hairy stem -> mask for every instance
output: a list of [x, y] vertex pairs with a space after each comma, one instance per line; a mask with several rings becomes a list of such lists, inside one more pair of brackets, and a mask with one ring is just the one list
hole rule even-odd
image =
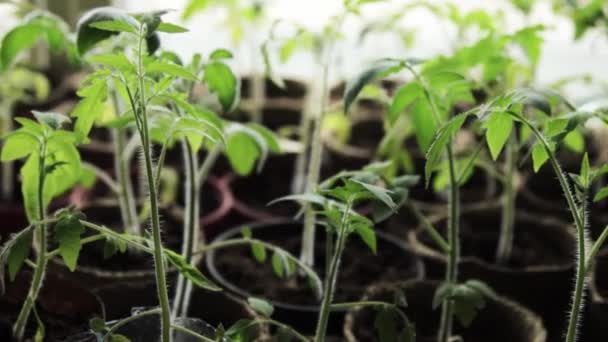
[[[47, 225], [41, 222], [36, 228], [34, 232], [34, 237], [37, 241], [38, 249], [37, 258], [31, 285], [26, 298], [13, 328], [13, 332], [14, 338], [18, 341], [22, 341], [24, 336], [26, 326], [32, 309], [38, 297], [39, 292], [42, 286], [46, 271], [47, 262], [48, 260], [46, 256], [47, 248]], [[38, 216], [37, 221], [45, 221], [46, 211], [44, 200], [45, 165], [46, 147], [46, 143], [42, 143], [41, 150], [39, 156], [38, 184], [37, 195]]]
[[143, 57], [144, 52], [143, 45], [146, 29], [145, 23], [140, 26], [139, 38], [138, 57], [138, 70], [139, 88], [137, 94], [139, 98], [139, 112], [133, 111], [139, 114], [140, 125], [138, 126], [144, 159], [149, 196], [152, 231], [154, 264], [158, 298], [161, 311], [161, 342], [171, 342], [171, 311], [169, 302], [166, 278], [165, 263], [163, 256], [163, 247], [162, 243], [157, 190], [154, 174], [154, 168], [152, 158], [151, 144], [148, 133], [148, 128], [144, 78]]
[[515, 207], [516, 195], [514, 187], [515, 159], [515, 143], [513, 133], [507, 142], [505, 160], [505, 180], [503, 184], [504, 190], [502, 201], [501, 228], [501, 232], [499, 238], [497, 253], [497, 262], [500, 266], [506, 264], [510, 259], [512, 250], [514, 237], [515, 213]]
[[[196, 153], [186, 140], [181, 142], [184, 161], [186, 166], [185, 171], [185, 182], [184, 186], [185, 194], [185, 210], [183, 230], [183, 238], [181, 254], [188, 263], [192, 263], [194, 249], [199, 241], [200, 228], [199, 211], [200, 195], [197, 171], [198, 159]], [[189, 281], [180, 273], [178, 277], [173, 304], [173, 317], [183, 316], [187, 316], [188, 308], [193, 284]]]
[[352, 200], [349, 200], [347, 204], [346, 209], [343, 215], [341, 224], [338, 231], [337, 239], [329, 268], [324, 283], [324, 294], [320, 309], [319, 316], [315, 333], [315, 342], [324, 342], [330, 313], [334, 295], [341, 258], [345, 245], [348, 233], [348, 219], [352, 205]]

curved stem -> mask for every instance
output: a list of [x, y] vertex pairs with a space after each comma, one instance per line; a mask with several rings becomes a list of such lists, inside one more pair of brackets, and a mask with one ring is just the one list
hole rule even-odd
[[574, 342], [576, 338], [579, 318], [579, 314], [582, 310], [583, 303], [582, 298], [585, 281], [585, 273], [586, 275], [585, 262], [586, 258], [585, 253], [585, 217], [586, 213], [580, 211], [575, 200], [574, 195], [570, 189], [565, 173], [563, 171], [548, 142], [544, 136], [531, 122], [521, 115], [517, 113], [509, 111], [508, 113], [516, 118], [531, 129], [534, 135], [543, 146], [548, 156], [553, 169], [566, 198], [569, 210], [574, 220], [578, 235], [577, 241], [578, 249], [578, 253], [577, 272], [573, 297], [569, 318], [568, 329], [566, 335], [566, 342]]
[[444, 253], [448, 254], [450, 250], [450, 246], [448, 243], [434, 227], [425, 215], [423, 215], [414, 203], [410, 201], [406, 201], [406, 205], [410, 211], [415, 217], [433, 240], [441, 249]]
[[588, 253], [587, 258], [585, 270], [588, 271], [591, 269], [594, 260], [597, 254], [598, 254], [604, 243], [608, 237], [608, 226], [606, 226], [601, 234], [592, 246], [591, 251]]
[[297, 265], [313, 280], [316, 292], [319, 297], [322, 295], [322, 289], [321, 280], [313, 269], [292, 254], [279, 247], [258, 239], [246, 238], [237, 238], [233, 239], [225, 240], [208, 244], [202, 247], [193, 254], [203, 254], [213, 250], [244, 245], [251, 245], [255, 244], [263, 247], [273, 252], [278, 252]]
[[115, 239], [119, 240], [135, 248], [143, 251], [150, 254], [153, 254], [153, 249], [147, 246], [126, 237], [122, 234], [118, 233], [113, 230], [106, 227], [95, 224], [87, 221], [81, 220], [80, 222], [86, 227], [97, 231], [106, 236], [110, 236]]
[[[22, 341], [24, 336], [26, 326], [32, 309], [42, 286], [46, 271], [47, 262], [48, 260], [46, 256], [47, 250], [47, 224], [41, 223], [34, 229], [35, 236], [38, 246], [38, 253], [31, 285], [26, 298], [13, 328], [13, 332], [14, 338], [18, 341]], [[38, 173], [37, 205], [38, 207], [38, 220], [44, 222], [46, 214], [44, 199], [45, 166], [46, 144], [42, 143], [41, 149], [38, 161], [39, 166]]]

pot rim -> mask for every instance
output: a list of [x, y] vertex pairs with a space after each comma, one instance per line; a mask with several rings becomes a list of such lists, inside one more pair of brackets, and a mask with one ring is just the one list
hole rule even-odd
[[[506, 273], [519, 274], [535, 272], [563, 272], [574, 268], [574, 259], [568, 263], [552, 265], [539, 265], [529, 266], [525, 268], [514, 268], [490, 263], [476, 256], [460, 256], [460, 263], [472, 263], [487, 269]], [[563, 236], [571, 238], [574, 246], [576, 239], [572, 226], [555, 217], [546, 214], [539, 217], [525, 210], [518, 209], [516, 213], [516, 220], [534, 221], [537, 227], [543, 227], [540, 229], [552, 229], [563, 234]], [[434, 259], [443, 262], [447, 262], [447, 257], [440, 252], [435, 248], [423, 242], [418, 237], [425, 232], [424, 227], [420, 226], [408, 233], [408, 241], [415, 251], [422, 256]], [[481, 203], [463, 209], [460, 215], [473, 214], [487, 210], [496, 210], [500, 208], [500, 200], [488, 203]], [[447, 214], [442, 215], [436, 215], [430, 218], [431, 223], [436, 224], [436, 223], [447, 219]]]
[[[240, 233], [244, 227], [248, 227], [253, 231], [256, 229], [271, 229], [276, 226], [293, 225], [301, 226], [301, 222], [291, 219], [280, 218], [269, 221], [246, 224], [234, 227], [217, 236], [214, 240], [214, 242], [226, 240]], [[206, 255], [205, 260], [205, 264], [211, 276], [224, 288], [243, 298], [255, 297], [252, 294], [234, 284], [225, 278], [215, 265], [215, 250], [210, 250]], [[386, 241], [394, 245], [400, 249], [411, 254], [414, 259], [414, 264], [416, 269], [417, 275], [414, 279], [423, 279], [425, 275], [424, 266], [421, 259], [417, 257], [416, 253], [409, 245], [393, 236], [380, 231], [375, 231], [377, 237]], [[276, 307], [289, 310], [311, 312], [318, 312], [321, 306], [317, 305], [301, 305], [266, 299]], [[346, 309], [334, 310], [345, 312]]]
[[[535, 313], [521, 304], [506, 297], [497, 294], [489, 299], [514, 311], [517, 311], [524, 322], [527, 322], [532, 331], [529, 333], [535, 339], [529, 342], [546, 342], [547, 336], [547, 331], [540, 316]], [[386, 282], [374, 284], [368, 287], [362, 297], [362, 300], [368, 299], [372, 295], [382, 290], [391, 289], [397, 287], [410, 287], [414, 285], [420, 284], [437, 287], [442, 283], [437, 280], [408, 280], [400, 282]], [[346, 314], [343, 327], [343, 334], [348, 342], [356, 342], [360, 341], [355, 336], [353, 330], [355, 315], [365, 308], [359, 307], [349, 309]]]

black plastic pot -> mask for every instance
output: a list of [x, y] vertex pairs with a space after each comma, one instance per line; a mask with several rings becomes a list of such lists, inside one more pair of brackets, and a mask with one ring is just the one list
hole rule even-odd
[[[500, 296], [490, 297], [486, 299], [486, 304], [468, 328], [464, 328], [455, 321], [454, 328], [454, 335], [458, 335], [468, 342], [547, 342], [547, 334], [540, 318], [529, 310], [510, 300]], [[439, 324], [441, 309], [433, 310], [432, 305], [434, 294], [440, 283], [429, 281], [414, 281], [391, 285], [379, 285], [370, 287], [362, 300], [378, 300], [392, 302], [396, 289], [403, 291], [407, 299], [408, 305], [403, 309], [416, 328], [416, 341], [425, 342], [435, 342]], [[360, 308], [349, 311], [346, 316], [344, 328], [344, 333], [348, 342], [370, 342], [379, 341], [374, 328], [374, 321], [377, 311], [370, 308]]]
[[[207, 254], [206, 265], [213, 279], [222, 287], [241, 298], [247, 298], [253, 296], [262, 297], [271, 302], [275, 308], [273, 318], [290, 325], [303, 333], [314, 333], [320, 304], [314, 298], [314, 291], [308, 288], [308, 281], [286, 280], [277, 279], [272, 273], [272, 269], [268, 262], [261, 264], [256, 263], [252, 258], [249, 245], [237, 250], [222, 249], [211, 251]], [[420, 279], [425, 275], [421, 261], [415, 256], [407, 245], [384, 233], [376, 232], [378, 243], [378, 260], [385, 260], [389, 252], [393, 256], [394, 264], [375, 264], [373, 257], [357, 236], [352, 236], [348, 241], [339, 276], [335, 302], [357, 300], [370, 282], [385, 279]], [[272, 222], [249, 225], [253, 233], [253, 237], [282, 247], [291, 253], [297, 255], [299, 251], [299, 243], [302, 231], [301, 223], [291, 221], [282, 220]], [[332, 312], [328, 330], [329, 334], [340, 333], [344, 311]], [[316, 256], [316, 266], [324, 265], [323, 251], [324, 229], [318, 229]], [[217, 237], [216, 242], [240, 237], [242, 227], [236, 227]], [[370, 271], [364, 270], [356, 274], [350, 274], [346, 272], [355, 272], [357, 263], [369, 265], [374, 269]], [[230, 257], [238, 259], [234, 267], [227, 266]], [[317, 267], [317, 273], [322, 275], [324, 272], [321, 267]], [[375, 268], [381, 271], [377, 274], [372, 274]], [[356, 255], [349, 254], [349, 250], [356, 251]], [[272, 290], [260, 281], [272, 286]]]
[[[459, 266], [459, 280], [479, 279], [491, 286], [496, 292], [518, 301], [542, 317], [547, 328], [550, 342], [559, 340], [567, 323], [565, 314], [569, 309], [574, 276], [574, 252], [576, 240], [571, 227], [556, 218], [536, 215], [519, 210], [516, 215], [514, 258], [508, 265], [498, 265], [494, 263], [498, 240], [500, 216], [499, 206], [494, 204], [463, 213], [461, 217], [461, 255]], [[443, 279], [447, 262], [446, 256], [439, 251], [421, 228], [409, 234], [411, 244], [423, 259], [427, 268], [427, 273], [431, 279]], [[443, 235], [445, 231], [446, 217], [434, 221], [436, 227]]]

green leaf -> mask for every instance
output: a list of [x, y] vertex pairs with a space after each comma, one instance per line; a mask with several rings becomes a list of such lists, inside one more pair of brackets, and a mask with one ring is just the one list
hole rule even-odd
[[[16, 274], [20, 268], [23, 262], [29, 253], [29, 247], [31, 244], [33, 226], [10, 236], [4, 244], [0, 248], [0, 296], [4, 295], [5, 289], [5, 268], [11, 258], [11, 254], [15, 253], [12, 257], [13, 263], [19, 264], [11, 266], [15, 268], [14, 273]], [[12, 248], [16, 248], [14, 252]], [[13, 275], [10, 279], [14, 279]], [[22, 258], [23, 254], [25, 257]], [[18, 260], [22, 259], [22, 261]]]
[[394, 307], [383, 307], [379, 309], [379, 310], [374, 321], [374, 327], [378, 334], [378, 342], [394, 342], [399, 341], [397, 335], [398, 337], [397, 320], [401, 318], [396, 311]]
[[124, 21], [118, 20], [111, 20], [109, 21], [100, 21], [89, 24], [90, 27], [96, 28], [101, 30], [114, 32], [118, 33], [122, 32], [134, 34], [138, 34], [137, 29], [128, 23]]
[[214, 50], [210, 55], [209, 59], [212, 60], [230, 59], [233, 58], [233, 54], [229, 50], [221, 48]]
[[76, 122], [74, 128], [74, 130], [79, 137], [80, 142], [85, 141], [94, 123], [102, 114], [104, 110], [104, 104], [106, 100], [108, 90], [106, 81], [102, 79], [95, 79], [89, 86], [79, 91], [78, 95], [83, 97], [83, 98], [74, 109], [71, 114], [72, 117], [76, 117]]
[[350, 180], [364, 187], [375, 199], [379, 200], [383, 203], [388, 207], [392, 209], [396, 209], [396, 205], [390, 195], [390, 191], [384, 188], [374, 185], [363, 182], [355, 179]]
[[14, 281], [15, 278], [29, 254], [32, 242], [33, 235], [32, 230], [28, 230], [21, 234], [17, 234], [14, 239], [14, 244], [11, 246], [7, 261], [8, 261], [9, 277], [10, 281]]
[[452, 136], [461, 128], [467, 116], [464, 114], [460, 114], [449, 121], [438, 131], [435, 138], [428, 151], [426, 156], [427, 160], [425, 166], [425, 178], [426, 186], [428, 187], [433, 170], [437, 167], [441, 159], [442, 154], [450, 141]]
[[38, 122], [46, 125], [54, 130], [62, 129], [66, 124], [71, 122], [69, 117], [60, 113], [50, 112], [42, 112], [33, 110], [32, 113]]
[[38, 189], [39, 167], [39, 154], [36, 152], [30, 154], [20, 171], [20, 175], [22, 180], [21, 187], [24, 205], [29, 222], [37, 221], [39, 219], [38, 215], [39, 211], [38, 206]]
[[196, 76], [183, 66], [176, 64], [172, 62], [160, 60], [155, 60], [145, 66], [146, 73], [159, 73], [173, 76], [182, 78], [188, 80], [193, 81], [197, 81]]
[[18, 131], [17, 131], [5, 137], [0, 156], [0, 161], [9, 161], [19, 159], [29, 155], [31, 153], [36, 150], [39, 146], [38, 140], [30, 134]]
[[418, 82], [410, 82], [405, 85], [401, 87], [397, 90], [390, 107], [388, 111], [388, 119], [391, 124], [394, 124], [397, 120], [400, 114], [406, 107], [414, 102], [418, 98], [423, 95], [423, 89]]
[[186, 260], [180, 255], [168, 249], [164, 249], [163, 251], [168, 261], [176, 267], [181, 274], [189, 280], [195, 285], [201, 288], [211, 291], [222, 291], [219, 287], [208, 279], [194, 266], [186, 262]]
[[549, 156], [546, 151], [544, 147], [541, 143], [536, 143], [533, 148], [532, 150], [532, 154], [533, 168], [535, 173], [539, 171], [539, 170], [549, 158]]
[[[257, 242], [252, 241], [251, 244], [251, 249], [255, 259], [259, 262], [262, 263], [266, 260], [267, 255], [266, 253], [266, 249], [262, 245]], [[252, 238], [252, 233], [250, 228], [248, 227], [244, 227], [241, 231], [242, 234], [245, 238], [250, 239]]]
[[186, 28], [175, 24], [163, 22], [161, 22], [156, 29], [156, 31], [167, 33], [182, 33], [190, 31]]
[[110, 342], [131, 342], [131, 340], [127, 337], [123, 335], [117, 334], [112, 334], [110, 340]]
[[432, 114], [432, 109], [431, 105], [426, 98], [419, 98], [413, 105], [411, 109], [412, 124], [413, 124], [416, 140], [421, 151], [427, 152], [432, 143], [435, 135], [439, 128], [437, 123]]
[[600, 189], [594, 197], [593, 201], [596, 202], [600, 201], [608, 197], [608, 187], [603, 187], [605, 188]]
[[18, 55], [24, 51], [32, 47], [41, 40], [45, 40], [52, 52], [59, 52], [64, 50], [69, 46], [69, 42], [67, 38], [68, 31], [67, 24], [58, 17], [46, 12], [35, 12], [21, 24], [14, 27], [3, 36], [1, 45], [0, 55], [2, 68], [6, 69], [13, 64]]
[[358, 224], [354, 226], [355, 230], [355, 232], [359, 235], [362, 240], [372, 251], [375, 255], [377, 252], [377, 244], [376, 235], [373, 229], [367, 225], [362, 224]]
[[291, 261], [280, 251], [276, 250], [273, 254], [271, 261], [273, 269], [276, 275], [280, 278], [286, 278], [292, 275], [294, 271], [294, 268]]
[[230, 67], [222, 62], [216, 60], [216, 61], [211, 62], [205, 66], [204, 79], [210, 91], [217, 94], [220, 103], [224, 111], [230, 112], [237, 106], [239, 95], [239, 83], [237, 78], [234, 74]]
[[350, 106], [354, 102], [361, 91], [367, 84], [375, 80], [399, 71], [403, 68], [403, 64], [401, 61], [391, 60], [380, 60], [372, 64], [372, 65], [365, 69], [352, 79], [347, 82], [343, 98], [344, 106], [344, 112], [348, 113]]
[[236, 133], [230, 135], [227, 139], [225, 152], [231, 165], [238, 175], [248, 175], [253, 169], [256, 161], [261, 154], [256, 145], [256, 141], [248, 135], [244, 133]]
[[98, 333], [102, 333], [104, 332], [106, 328], [106, 324], [103, 318], [95, 317], [89, 320], [89, 328], [93, 331]]
[[496, 112], [491, 114], [486, 124], [487, 129], [486, 136], [486, 140], [493, 159], [496, 160], [501, 152], [511, 133], [513, 125], [513, 121], [510, 115], [502, 112]]
[[81, 248], [82, 248], [80, 238], [85, 231], [85, 229], [76, 215], [67, 215], [57, 222], [55, 229], [55, 239], [57, 240], [59, 247], [59, 252], [69, 270], [73, 272], [76, 268], [77, 262]]
[[190, 0], [184, 10], [182, 17], [183, 20], [187, 20], [191, 18], [192, 16], [198, 12], [200, 12], [207, 8], [207, 6], [213, 1], [211, 0]]
[[263, 316], [268, 318], [271, 317], [274, 311], [274, 307], [268, 302], [265, 300], [259, 298], [249, 297], [247, 300], [250, 307], [255, 311], [263, 315]]
[[565, 136], [564, 141], [565, 146], [569, 148], [571, 150], [578, 153], [582, 153], [584, 151], [585, 147], [585, 142], [584, 138], [582, 134], [579, 130], [573, 130]]
[[[121, 28], [128, 31], [126, 24], [134, 30], [132, 33], [137, 31], [139, 24], [135, 19], [120, 9], [108, 7], [99, 7], [101, 8], [96, 8], [84, 14], [77, 23], [76, 41], [78, 53], [83, 55], [98, 43], [118, 33], [118, 32], [103, 29], [93, 26], [97, 23], [110, 22], [121, 22], [126, 25], [122, 25]], [[102, 27], [109, 24], [101, 24]]]
[[91, 56], [87, 59], [92, 63], [93, 63], [115, 68], [121, 70], [126, 70], [135, 71], [135, 67], [124, 54], [120, 53], [114, 53], [112, 54], [100, 54]]

